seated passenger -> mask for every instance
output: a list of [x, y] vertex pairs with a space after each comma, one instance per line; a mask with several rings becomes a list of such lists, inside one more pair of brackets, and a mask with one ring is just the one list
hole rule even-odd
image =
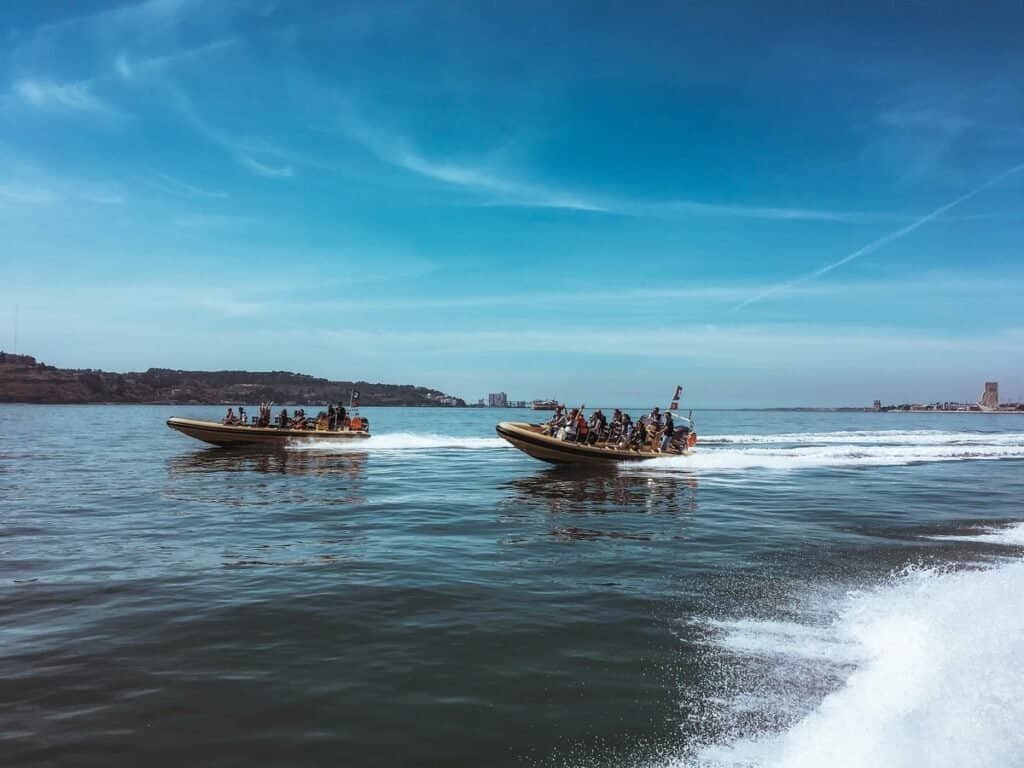
[[576, 442], [586, 442], [589, 431], [586, 418], [582, 408], [577, 415], [576, 420]]
[[337, 419], [337, 413], [333, 404], [329, 404], [327, 412], [327, 422], [328, 424], [327, 429], [332, 431], [336, 429]]
[[628, 447], [633, 437], [634, 428], [635, 428], [630, 416], [627, 414], [623, 414], [620, 429], [620, 436], [619, 443], [620, 447]]
[[573, 408], [568, 415], [564, 429], [559, 432], [561, 439], [571, 442], [576, 442], [578, 431], [578, 409]]
[[290, 420], [288, 414], [287, 409], [283, 408], [277, 419], [277, 423], [280, 428], [289, 428]]
[[606, 436], [607, 423], [603, 412], [598, 408], [591, 416], [588, 426], [588, 444], [593, 445]]
[[607, 435], [605, 439], [605, 445], [616, 445], [621, 438], [622, 428], [622, 423], [621, 419], [613, 419], [609, 425]]
[[630, 447], [636, 450], [640, 450], [647, 445], [649, 437], [649, 429], [647, 417], [641, 417], [633, 431], [632, 441], [631, 439]]
[[227, 425], [236, 424], [236, 418], [234, 413], [233, 408], [229, 407], [225, 416], [222, 420], [222, 423]]
[[564, 406], [559, 406], [556, 410], [555, 415], [550, 422], [550, 427], [548, 433], [557, 437], [561, 432], [564, 439], [564, 431], [568, 423], [568, 415]]

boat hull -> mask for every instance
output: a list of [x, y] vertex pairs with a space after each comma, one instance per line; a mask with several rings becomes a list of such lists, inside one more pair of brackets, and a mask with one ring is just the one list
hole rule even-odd
[[500, 422], [496, 428], [497, 434], [515, 447], [534, 458], [554, 464], [577, 464], [604, 465], [627, 461], [633, 462], [668, 456], [690, 455], [691, 451], [667, 453], [660, 453], [648, 450], [641, 451], [627, 450], [611, 447], [592, 446], [568, 442], [540, 433], [540, 426], [517, 422]]
[[227, 425], [216, 422], [175, 417], [167, 419], [167, 426], [188, 436], [213, 445], [229, 447], [248, 445], [283, 446], [293, 441], [312, 442], [328, 440], [350, 439], [355, 440], [370, 438], [369, 432], [348, 430], [336, 431], [296, 430], [271, 427], [263, 427], [236, 425]]

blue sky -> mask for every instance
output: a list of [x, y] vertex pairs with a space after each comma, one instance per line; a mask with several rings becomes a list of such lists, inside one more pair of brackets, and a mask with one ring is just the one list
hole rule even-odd
[[977, 397], [984, 379], [998, 379], [1005, 397], [1024, 393], [1024, 48], [1021, 4], [875, 4], [829, 11], [822, 4], [560, 3], [325, 3], [153, 0], [134, 4], [6, 3], [0, 34], [0, 257], [5, 283], [0, 340], [11, 349], [17, 313], [18, 348], [57, 365], [133, 371], [151, 366], [299, 370], [317, 375], [430, 385], [470, 399], [503, 389], [512, 396], [642, 404], [663, 399], [679, 381], [693, 406], [839, 404]]

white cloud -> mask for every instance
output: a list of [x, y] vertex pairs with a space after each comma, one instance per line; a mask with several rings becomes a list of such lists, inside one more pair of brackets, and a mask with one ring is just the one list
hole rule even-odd
[[126, 54], [120, 53], [116, 58], [114, 62], [115, 71], [125, 80], [134, 80], [136, 76], [135, 70], [128, 59]]
[[231, 47], [238, 43], [237, 38], [230, 37], [215, 40], [206, 44], [190, 48], [178, 49], [159, 55], [143, 57], [136, 60], [130, 59], [126, 53], [122, 52], [115, 57], [113, 65], [115, 72], [125, 81], [135, 81], [141, 74], [185, 62], [196, 60]]
[[228, 198], [228, 193], [218, 190], [210, 190], [199, 187], [164, 173], [154, 172], [151, 177], [144, 178], [147, 183], [169, 194], [192, 198], [223, 199]]
[[81, 112], [114, 114], [115, 110], [92, 93], [91, 83], [86, 82], [58, 83], [53, 81], [28, 78], [17, 81], [14, 85], [14, 92], [26, 103], [38, 109], [56, 109]]
[[0, 199], [6, 200], [12, 202], [33, 205], [47, 205], [58, 201], [58, 198], [51, 192], [45, 189], [26, 187], [16, 185], [0, 184]]
[[211, 229], [218, 230], [239, 228], [253, 224], [253, 220], [244, 217], [220, 214], [202, 213], [190, 213], [175, 217], [171, 222], [176, 226], [188, 229]]
[[88, 193], [84, 196], [87, 201], [102, 205], [119, 205], [125, 202], [124, 198], [120, 194], [114, 193], [106, 193], [98, 192], [96, 193]]
[[487, 196], [482, 205], [544, 207], [632, 216], [671, 217], [685, 216], [738, 218], [787, 221], [857, 222], [906, 220], [912, 217], [898, 213], [819, 209], [708, 202], [680, 199], [649, 201], [593, 194], [561, 186], [517, 178], [495, 167], [427, 157], [406, 139], [369, 124], [351, 109], [345, 109], [339, 121], [341, 132], [366, 148], [384, 162], [423, 177]]
[[260, 162], [249, 156], [243, 153], [239, 153], [236, 158], [241, 165], [256, 174], [263, 177], [276, 179], [291, 178], [295, 175], [294, 169], [292, 165], [274, 166]]
[[324, 342], [350, 349], [414, 349], [421, 354], [451, 355], [509, 353], [567, 353], [596, 358], [647, 357], [663, 359], [668, 354], [678, 365], [698, 360], [747, 366], [758, 364], [779, 365], [841, 361], [845, 367], [876, 361], [878, 354], [934, 362], [940, 354], [971, 355], [972, 359], [997, 359], [1016, 350], [1019, 340], [1011, 334], [964, 335], [957, 337], [910, 332], [892, 327], [832, 327], [821, 330], [792, 325], [748, 325], [682, 324], [675, 326], [623, 329], [562, 327], [556, 330], [490, 329], [469, 331], [371, 330], [324, 328], [253, 331], [277, 340], [302, 338], [309, 342]]

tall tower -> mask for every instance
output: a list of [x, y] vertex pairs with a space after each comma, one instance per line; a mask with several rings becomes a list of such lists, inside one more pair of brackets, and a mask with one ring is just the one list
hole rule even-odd
[[999, 405], [998, 382], [986, 382], [984, 392], [979, 402], [980, 407], [984, 410], [993, 410], [997, 409]]

